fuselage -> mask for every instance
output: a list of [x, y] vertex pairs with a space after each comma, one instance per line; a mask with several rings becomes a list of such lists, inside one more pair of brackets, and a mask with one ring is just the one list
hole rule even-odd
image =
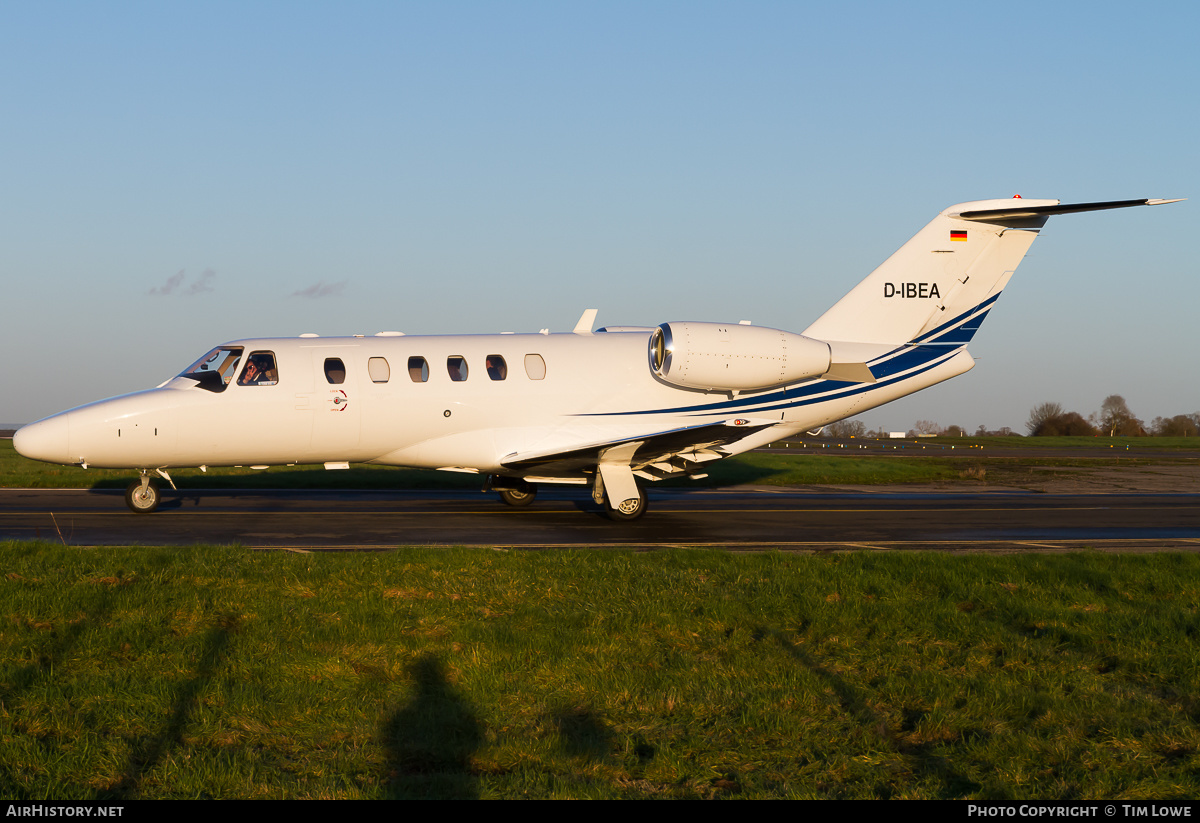
[[[20, 454], [49, 462], [100, 467], [145, 469], [196, 466], [368, 463], [515, 475], [530, 474], [504, 466], [507, 458], [632, 439], [645, 434], [741, 417], [772, 423], [725, 450], [732, 454], [854, 414], [966, 371], [973, 363], [963, 347], [886, 346], [876, 349], [870, 363], [881, 379], [868, 385], [821, 379], [747, 393], [680, 388], [655, 377], [647, 363], [648, 330], [598, 333], [274, 338], [242, 339], [213, 350], [212, 373], [197, 371], [170, 379], [157, 388], [79, 406], [20, 429], [15, 444]], [[269, 381], [247, 382], [246, 364], [255, 359], [274, 367]], [[226, 373], [216, 374], [222, 356], [228, 359]], [[559, 479], [579, 482], [575, 473]]]

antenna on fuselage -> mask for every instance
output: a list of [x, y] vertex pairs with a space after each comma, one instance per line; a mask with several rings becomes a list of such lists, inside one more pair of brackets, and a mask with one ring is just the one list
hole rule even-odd
[[573, 329], [573, 333], [577, 334], [590, 335], [599, 309], [592, 308], [584, 311]]

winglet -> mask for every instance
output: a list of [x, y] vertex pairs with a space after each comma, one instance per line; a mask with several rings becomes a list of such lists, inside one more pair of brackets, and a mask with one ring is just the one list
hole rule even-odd
[[581, 316], [574, 328], [572, 333], [579, 334], [588, 335], [592, 334], [592, 328], [599, 310], [594, 308], [592, 309], [586, 309]]

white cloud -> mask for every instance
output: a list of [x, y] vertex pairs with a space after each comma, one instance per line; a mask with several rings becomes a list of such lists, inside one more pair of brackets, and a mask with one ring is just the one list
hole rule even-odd
[[186, 279], [186, 270], [181, 270], [167, 279], [162, 286], [152, 287], [147, 293], [152, 296], [167, 296], [178, 293], [192, 296], [214, 290], [213, 282], [216, 276], [215, 271], [210, 268], [205, 270], [184, 289], [182, 288]]
[[336, 283], [327, 284], [323, 281], [319, 281], [315, 284], [305, 289], [294, 291], [292, 296], [297, 297], [320, 298], [340, 295], [349, 281], [344, 280]]

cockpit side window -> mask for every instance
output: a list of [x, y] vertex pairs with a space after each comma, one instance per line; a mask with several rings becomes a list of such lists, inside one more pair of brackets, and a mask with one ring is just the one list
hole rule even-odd
[[278, 381], [278, 374], [274, 354], [269, 351], [255, 351], [250, 353], [245, 367], [238, 380], [238, 386], [266, 386], [275, 385]]
[[195, 380], [200, 388], [214, 392], [223, 392], [236, 372], [243, 351], [243, 347], [218, 347], [204, 355], [178, 376]]

